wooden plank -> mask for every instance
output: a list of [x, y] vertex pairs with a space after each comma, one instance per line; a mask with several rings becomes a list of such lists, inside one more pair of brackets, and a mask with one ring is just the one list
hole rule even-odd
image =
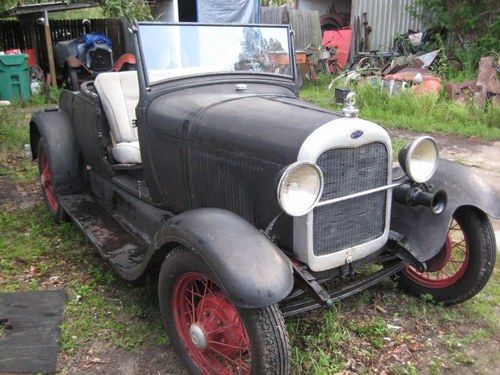
[[46, 10], [44, 13], [44, 29], [46, 40], [46, 45], [49, 64], [49, 69], [51, 76], [51, 82], [53, 87], [57, 87], [57, 81], [55, 63], [54, 58], [54, 54], [52, 40], [50, 26], [48, 17], [48, 13]]

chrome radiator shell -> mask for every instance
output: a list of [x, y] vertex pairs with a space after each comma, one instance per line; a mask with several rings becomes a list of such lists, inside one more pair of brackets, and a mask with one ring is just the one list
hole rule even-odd
[[[307, 264], [312, 271], [321, 271], [337, 267], [362, 258], [379, 249], [387, 242], [389, 231], [392, 194], [392, 148], [389, 136], [383, 128], [373, 123], [356, 118], [339, 118], [321, 126], [307, 137], [298, 153], [298, 161], [306, 161], [321, 164], [325, 152], [336, 152], [331, 150], [341, 149], [352, 155], [372, 145], [382, 145], [386, 151], [386, 168], [382, 167], [385, 177], [377, 176], [377, 181], [370, 181], [369, 177], [360, 183], [359, 176], [355, 176], [355, 168], [360, 168], [359, 172], [363, 173], [363, 162], [359, 161], [356, 166], [352, 166], [345, 177], [345, 183], [325, 187], [324, 195], [316, 208], [306, 215], [294, 218], [293, 231], [294, 257]], [[367, 204], [372, 210], [372, 215], [383, 215], [379, 218], [384, 222], [379, 228], [375, 228], [370, 235], [364, 239], [361, 232], [367, 229], [369, 218], [359, 217], [357, 221], [353, 215], [342, 215], [346, 209], [357, 209], [356, 215], [366, 214], [363, 204]], [[315, 219], [315, 215], [333, 226], [322, 231], [314, 225], [320, 222]], [[320, 248], [317, 235], [329, 236]], [[349, 235], [350, 226], [352, 230], [352, 236], [357, 238], [350, 242], [345, 240]], [[373, 172], [374, 165], [366, 165], [365, 172]], [[338, 243], [334, 243], [336, 232], [340, 228]], [[345, 161], [349, 163], [349, 154]], [[333, 244], [329, 248], [328, 240]], [[315, 234], [317, 247], [315, 249]], [[328, 218], [331, 213], [335, 216]], [[338, 168], [342, 168], [341, 162]]]

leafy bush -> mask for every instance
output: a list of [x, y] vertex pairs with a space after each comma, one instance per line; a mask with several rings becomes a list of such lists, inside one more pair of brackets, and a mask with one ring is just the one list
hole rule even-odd
[[438, 38], [433, 47], [442, 49], [441, 58], [457, 61], [459, 66], [454, 68], [446, 61], [447, 69], [443, 72], [445, 78], [450, 78], [458, 70], [463, 70], [467, 78], [475, 75], [480, 57], [486, 54], [497, 54], [500, 50], [500, 20], [497, 0], [415, 0], [415, 4], [410, 7], [412, 13], [423, 21], [427, 29], [441, 30], [446, 37], [443, 41]]

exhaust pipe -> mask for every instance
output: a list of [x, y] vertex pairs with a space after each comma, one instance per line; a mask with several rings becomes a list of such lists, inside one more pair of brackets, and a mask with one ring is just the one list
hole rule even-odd
[[430, 208], [435, 215], [439, 215], [445, 210], [447, 203], [447, 193], [443, 190], [438, 190], [433, 194], [426, 192], [417, 186], [413, 186], [410, 184], [404, 184], [397, 187], [394, 192], [394, 200], [399, 203], [409, 206], [424, 206]]

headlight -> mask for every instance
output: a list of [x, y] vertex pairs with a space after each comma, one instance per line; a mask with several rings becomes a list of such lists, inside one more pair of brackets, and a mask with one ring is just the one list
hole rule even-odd
[[278, 203], [284, 212], [292, 216], [301, 216], [306, 214], [311, 211], [319, 200], [321, 196], [323, 188], [323, 176], [321, 171], [316, 164], [303, 162], [297, 162], [286, 167], [279, 180], [277, 191]]
[[408, 176], [414, 181], [418, 183], [423, 183], [429, 180], [433, 175], [436, 169], [439, 157], [439, 151], [435, 140], [431, 137], [427, 136], [416, 138], [413, 142], [408, 143], [399, 153], [398, 158], [400, 165]]

